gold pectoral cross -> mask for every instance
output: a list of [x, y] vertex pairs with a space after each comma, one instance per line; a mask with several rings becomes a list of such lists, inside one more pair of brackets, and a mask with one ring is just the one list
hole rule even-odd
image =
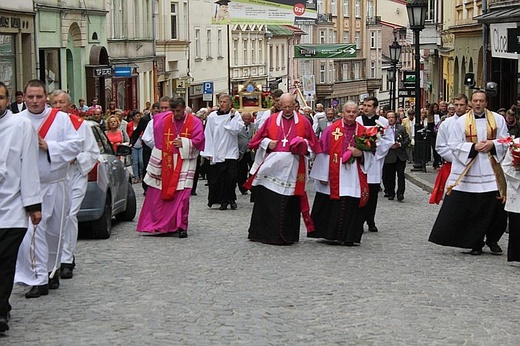
[[334, 135], [334, 140], [338, 141], [336, 140], [340, 139], [338, 138], [344, 135], [343, 134], [340, 130], [339, 128], [336, 128], [334, 132], [332, 132], [333, 137]]

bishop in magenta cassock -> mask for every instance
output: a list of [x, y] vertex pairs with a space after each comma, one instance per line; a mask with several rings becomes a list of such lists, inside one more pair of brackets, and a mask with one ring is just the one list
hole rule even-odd
[[204, 133], [202, 122], [195, 116], [186, 112], [186, 104], [183, 98], [175, 98], [170, 101], [170, 106], [173, 112], [164, 113], [154, 117], [153, 131], [155, 144], [145, 177], [145, 183], [149, 186], [137, 225], [137, 231], [146, 234], [161, 234], [177, 232], [180, 238], [187, 238], [189, 203], [198, 156], [204, 145]]
[[306, 118], [294, 111], [294, 97], [288, 93], [281, 96], [282, 111], [271, 115], [249, 144], [249, 148], [257, 150], [254, 164], [251, 170], [252, 176], [246, 185], [252, 186], [255, 201], [249, 229], [249, 239], [269, 244], [286, 245], [299, 241], [300, 223], [300, 211], [303, 215], [308, 231], [313, 229], [305, 187], [307, 175], [307, 154], [321, 152], [321, 148], [310, 123]]

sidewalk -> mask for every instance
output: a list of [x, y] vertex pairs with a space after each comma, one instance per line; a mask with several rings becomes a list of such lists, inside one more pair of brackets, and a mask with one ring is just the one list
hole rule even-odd
[[405, 175], [406, 179], [424, 190], [430, 193], [432, 192], [435, 181], [437, 174], [437, 172], [433, 170], [432, 166], [426, 166], [427, 172], [420, 171], [418, 172], [411, 171], [413, 164], [407, 164], [405, 171]]

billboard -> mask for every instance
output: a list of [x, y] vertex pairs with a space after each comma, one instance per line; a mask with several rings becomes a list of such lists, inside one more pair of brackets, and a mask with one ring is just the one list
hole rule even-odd
[[313, 21], [317, 21], [317, 9], [316, 0], [220, 0], [214, 1], [214, 7], [212, 17], [212, 24], [261, 24], [284, 25], [292, 25], [296, 23]]
[[333, 59], [356, 58], [356, 44], [321, 44], [319, 45], [294, 45], [294, 58], [301, 59]]

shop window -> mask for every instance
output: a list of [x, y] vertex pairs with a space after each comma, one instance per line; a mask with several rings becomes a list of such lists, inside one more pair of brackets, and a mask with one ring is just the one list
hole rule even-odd
[[14, 35], [0, 35], [0, 81], [2, 81], [6, 84], [9, 94], [14, 97], [16, 90], [16, 67], [15, 54]]
[[47, 89], [47, 92], [51, 92], [55, 89], [61, 89], [61, 81], [59, 51], [58, 49], [40, 49], [39, 53], [40, 59], [40, 80], [44, 81]]

